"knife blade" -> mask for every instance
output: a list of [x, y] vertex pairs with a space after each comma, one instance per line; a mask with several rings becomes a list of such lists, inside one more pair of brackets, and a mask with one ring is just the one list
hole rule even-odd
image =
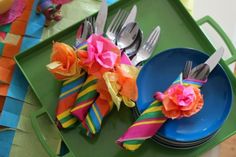
[[134, 5], [129, 14], [122, 27], [123, 28], [128, 24], [132, 22], [135, 22], [136, 17], [137, 13], [137, 7], [138, 6]]
[[210, 72], [214, 69], [219, 62], [220, 60], [223, 56], [224, 52], [224, 48], [222, 47], [220, 47], [216, 52], [209, 57], [205, 63], [205, 64], [209, 65], [210, 69]]
[[222, 47], [218, 49], [214, 54], [209, 57], [205, 63], [200, 64], [193, 68], [190, 73], [189, 72], [188, 78], [193, 79], [202, 80], [206, 80], [209, 75], [211, 72], [216, 66], [222, 57], [224, 52], [224, 50]]
[[106, 2], [106, 0], [102, 0], [102, 3], [96, 19], [95, 26], [95, 34], [99, 34], [99, 35], [103, 34], [104, 30], [104, 29], [106, 22], [108, 11], [108, 6]]

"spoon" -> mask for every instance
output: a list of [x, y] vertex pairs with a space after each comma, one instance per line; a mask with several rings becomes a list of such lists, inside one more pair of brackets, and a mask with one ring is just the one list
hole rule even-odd
[[136, 39], [132, 45], [125, 49], [125, 52], [129, 58], [131, 58], [137, 53], [139, 48], [140, 48], [143, 38], [143, 33], [140, 29], [139, 31]]
[[123, 49], [128, 47], [133, 44], [136, 39], [138, 35], [140, 29], [137, 23], [133, 22], [128, 24], [123, 28], [122, 29], [117, 36], [117, 46], [121, 49]]

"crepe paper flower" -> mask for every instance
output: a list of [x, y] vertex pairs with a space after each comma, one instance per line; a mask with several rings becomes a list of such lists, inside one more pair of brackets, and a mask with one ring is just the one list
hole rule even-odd
[[69, 45], [62, 43], [58, 42], [54, 42], [56, 43], [53, 43], [53, 51], [51, 55], [51, 63], [47, 65], [48, 70], [59, 80], [64, 80], [69, 79], [74, 76], [78, 73], [80, 73], [80, 69], [78, 65], [78, 60], [75, 52]]
[[203, 97], [200, 92], [200, 89], [194, 86], [188, 85], [187, 86], [180, 84], [176, 84], [171, 86], [168, 90], [163, 93], [159, 92], [156, 93], [154, 97], [163, 103], [163, 106], [162, 111], [165, 116], [169, 118], [176, 119], [176, 118], [189, 117], [195, 114], [200, 111], [203, 106]]
[[94, 35], [91, 35], [87, 41], [87, 51], [77, 49], [77, 53], [78, 57], [80, 60], [80, 65], [81, 65], [86, 69], [88, 73], [92, 75], [96, 75], [100, 79], [104, 73], [113, 70], [115, 66], [120, 64], [120, 59], [121, 53], [119, 49], [111, 41], [107, 39], [102, 36], [93, 34]]
[[123, 99], [123, 101], [126, 106], [130, 107], [134, 107], [135, 105], [136, 104], [132, 101], [136, 101], [138, 96], [138, 91], [136, 83], [136, 79], [139, 71], [136, 67], [128, 65], [122, 64], [119, 66], [115, 68], [117, 69], [113, 72], [108, 72], [103, 75], [103, 77], [106, 83], [109, 92], [113, 101], [117, 107], [118, 111], [121, 103]]

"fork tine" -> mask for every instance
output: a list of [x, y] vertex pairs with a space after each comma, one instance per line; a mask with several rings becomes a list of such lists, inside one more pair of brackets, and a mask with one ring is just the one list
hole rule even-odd
[[157, 32], [155, 30], [155, 34], [153, 34], [153, 35], [149, 42], [148, 42], [146, 46], [146, 50], [149, 51], [151, 50], [153, 46], [152, 45], [154, 41], [157, 36]]
[[[82, 38], [85, 39], [87, 38], [88, 30], [89, 29], [84, 29], [82, 34]], [[87, 28], [88, 26], [88, 21], [85, 21], [84, 24], [84, 28]]]
[[93, 31], [94, 33], [95, 31], [95, 27], [96, 23], [95, 25], [96, 21], [95, 17], [92, 18]]
[[113, 33], [117, 32], [118, 29], [122, 22], [125, 17], [125, 11], [121, 10], [120, 14], [112, 30]]
[[154, 38], [155, 40], [156, 33], [160, 30], [159, 26], [157, 27], [156, 27], [150, 35], [146, 42], [145, 43], [143, 47], [146, 49], [148, 49], [148, 48], [151, 44], [151, 42]]
[[110, 32], [112, 29], [114, 25], [114, 24], [117, 20], [117, 18], [118, 18], [121, 11], [121, 9], [119, 9], [119, 10], [116, 14], [109, 26], [107, 30], [107, 32]]
[[159, 25], [156, 29], [155, 35], [154, 36], [151, 41], [150, 41], [148, 45], [149, 45], [147, 48], [148, 52], [152, 51], [152, 50], [155, 46], [159, 38], [160, 33], [160, 29]]
[[155, 34], [157, 30], [156, 31], [156, 27], [153, 32], [151, 34], [146, 42], [148, 43], [152, 40], [150, 39], [153, 39], [153, 37]]
[[93, 19], [93, 26], [95, 26], [96, 20], [94, 16]]
[[89, 19], [89, 21], [92, 25], [93, 21], [93, 17], [90, 16]]
[[156, 43], [159, 38], [160, 33], [160, 29], [159, 25], [156, 29], [155, 37], [153, 39], [150, 43], [150, 46], [153, 47], [154, 47]]
[[94, 21], [95, 17], [91, 16], [90, 15], [89, 19], [88, 19], [92, 27], [92, 31], [93, 31], [92, 33], [94, 33], [94, 31], [95, 24]]
[[125, 22], [128, 16], [128, 13], [126, 12], [124, 12], [124, 15], [120, 23], [119, 24], [117, 29], [115, 33], [118, 34], [121, 30], [122, 29]]
[[120, 17], [118, 21], [117, 19], [117, 22], [113, 31], [115, 33], [119, 32], [120, 28], [121, 30], [122, 25], [124, 22], [126, 18], [127, 14], [125, 11], [122, 11]]

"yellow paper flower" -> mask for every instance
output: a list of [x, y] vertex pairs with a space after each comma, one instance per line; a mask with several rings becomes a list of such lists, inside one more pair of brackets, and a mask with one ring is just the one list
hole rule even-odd
[[104, 73], [103, 77], [105, 81], [108, 88], [108, 90], [111, 96], [113, 101], [117, 107], [118, 111], [119, 110], [121, 102], [123, 101], [126, 106], [129, 107], [133, 107], [135, 106], [135, 102], [133, 101], [136, 101], [138, 96], [138, 92], [136, 83], [136, 79], [139, 71], [136, 67], [128, 65], [122, 64], [119, 66], [115, 68], [117, 69], [113, 72], [108, 72]]

